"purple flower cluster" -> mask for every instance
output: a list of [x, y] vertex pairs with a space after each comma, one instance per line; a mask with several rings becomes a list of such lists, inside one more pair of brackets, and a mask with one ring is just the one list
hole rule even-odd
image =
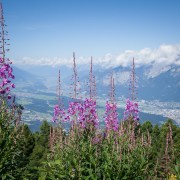
[[58, 105], [55, 105], [54, 110], [53, 122], [58, 122], [56, 121], [60, 120], [60, 122], [66, 122], [69, 118], [69, 116], [67, 116], [65, 110]]
[[[78, 113], [80, 110], [81, 108], [82, 110], [82, 104], [79, 102], [70, 102], [69, 104], [68, 113], [71, 117], [72, 116], [78, 115]], [[70, 118], [69, 120], [71, 120]]]
[[109, 131], [113, 130], [114, 131], [118, 131], [118, 120], [117, 107], [115, 103], [109, 103], [107, 100], [106, 105], [105, 120], [106, 130]]
[[[71, 117], [75, 117], [76, 115], [76, 121], [78, 122], [74, 122], [72, 123], [77, 123], [79, 124], [81, 128], [87, 128], [89, 126], [97, 127], [99, 123], [98, 120], [98, 118], [96, 110], [96, 101], [92, 99], [85, 99], [85, 101], [83, 102], [70, 102], [68, 112]], [[71, 121], [75, 121], [73, 118]]]
[[11, 79], [14, 79], [14, 75], [12, 73], [13, 70], [11, 66], [9, 65], [12, 64], [9, 60], [10, 59], [6, 59], [6, 63], [3, 58], [0, 58], [0, 95], [5, 96], [7, 96], [8, 100], [9, 99], [12, 97], [9, 95], [11, 88], [15, 88], [15, 86], [12, 82], [11, 84]]
[[139, 118], [138, 103], [134, 102], [129, 99], [127, 99], [126, 103], [126, 107], [124, 113], [124, 120], [126, 120], [130, 117], [134, 118], [133, 119], [133, 120], [138, 121], [139, 119]]

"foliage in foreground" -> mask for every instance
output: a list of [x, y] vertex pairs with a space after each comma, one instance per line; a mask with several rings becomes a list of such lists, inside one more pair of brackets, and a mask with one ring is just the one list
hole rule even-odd
[[15, 105], [13, 102], [10, 106], [4, 98], [0, 98], [0, 178], [3, 179], [17, 179], [21, 176], [29, 161], [28, 157], [31, 153], [32, 148], [33, 150], [32, 138], [31, 133], [28, 127], [28, 126], [21, 124], [20, 118], [21, 114], [21, 106]]
[[172, 175], [173, 175], [179, 178], [178, 170], [179, 160], [179, 156], [178, 152], [180, 143], [179, 138], [179, 132], [180, 128], [173, 125], [170, 120], [160, 128], [158, 126], [152, 127], [151, 123], [147, 122], [140, 126], [140, 125], [133, 129], [133, 121], [130, 120], [120, 124], [118, 133], [114, 132], [96, 132], [89, 129], [81, 130], [75, 125], [68, 135], [65, 134], [61, 126], [52, 129], [50, 140], [51, 151], [48, 155], [48, 159], [47, 160], [40, 169], [41, 178], [44, 179], [167, 179]]

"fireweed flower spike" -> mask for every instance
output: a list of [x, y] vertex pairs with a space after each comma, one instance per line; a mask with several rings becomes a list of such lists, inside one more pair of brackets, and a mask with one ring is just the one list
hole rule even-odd
[[[84, 110], [82, 118], [83, 117], [81, 120], [83, 123], [84, 125], [84, 122], [86, 127], [89, 126], [97, 127], [99, 123], [98, 120], [98, 118], [96, 110], [96, 101], [92, 99], [85, 99], [84, 104], [83, 103], [84, 108], [83, 108]], [[84, 121], [85, 119], [85, 123]]]
[[[12, 82], [11, 84], [11, 79], [14, 79], [14, 75], [12, 73], [13, 69], [12, 71], [12, 66], [11, 68], [9, 62], [3, 62], [3, 60], [4, 59], [0, 58], [0, 95], [7, 95], [9, 93], [11, 88], [15, 88], [15, 86]], [[8, 98], [10, 96], [9, 94]]]
[[66, 114], [65, 110], [58, 105], [55, 105], [54, 110], [53, 122], [58, 122], [59, 119], [61, 124], [61, 122], [65, 122], [69, 119], [68, 118]]
[[66, 114], [65, 110], [63, 108], [62, 102], [60, 97], [61, 95], [61, 80], [60, 71], [59, 69], [58, 83], [57, 90], [57, 94], [58, 104], [54, 106], [54, 115], [52, 120], [54, 121], [52, 122], [56, 122], [60, 121], [60, 125], [61, 123], [62, 122], [66, 122], [68, 120], [68, 116]]
[[133, 57], [132, 71], [130, 77], [130, 89], [129, 87], [130, 93], [130, 99], [129, 97], [126, 101], [126, 105], [124, 113], [124, 120], [126, 120], [131, 117], [131, 119], [132, 117], [135, 122], [139, 121], [139, 117], [138, 104], [139, 103], [135, 102], [137, 93], [136, 92], [136, 82], [135, 67], [134, 59]]
[[79, 109], [82, 105], [80, 101], [78, 99], [79, 89], [80, 91], [79, 86], [79, 79], [78, 79], [76, 63], [75, 53], [73, 51], [73, 73], [72, 77], [71, 81], [72, 79], [71, 89], [73, 89], [73, 93], [71, 93], [71, 96], [72, 100], [73, 101], [69, 102], [68, 114], [67, 119], [68, 120], [72, 123], [73, 128], [78, 122], [77, 123], [78, 119], [78, 115], [79, 113], [78, 111]]
[[6, 46], [10, 45], [8, 43], [9, 39], [7, 38], [8, 34], [7, 30], [4, 28], [6, 27], [4, 18], [3, 13], [2, 3], [0, 3], [0, 30], [1, 28], [0, 37], [0, 97], [6, 97], [7, 99], [11, 99], [11, 95], [9, 94], [11, 89], [11, 88], [15, 88], [15, 86], [11, 81], [13, 78], [14, 80], [14, 75], [12, 74], [13, 70], [11, 66], [9, 66], [13, 63], [7, 58], [6, 57], [6, 52], [10, 51], [9, 50]]
[[106, 130], [109, 131], [113, 130], [114, 131], [118, 131], [118, 117], [117, 108], [116, 104], [112, 103], [107, 101], [106, 104], [105, 118], [104, 121], [105, 119]]
[[107, 100], [106, 104], [106, 108], [104, 120], [105, 120], [106, 130], [109, 131], [118, 131], [118, 119], [117, 106], [114, 101], [115, 101], [115, 91], [114, 80], [113, 75], [112, 73], [110, 80], [110, 89], [111, 87], [110, 94], [110, 99], [109, 103]]
[[96, 87], [95, 76], [93, 74], [93, 59], [91, 55], [90, 67], [89, 78], [89, 99], [86, 98], [84, 102], [84, 107], [86, 115], [86, 126], [92, 126], [96, 128], [98, 127], [99, 123], [97, 110], [96, 105], [97, 105], [96, 102]]
[[126, 103], [126, 107], [124, 113], [124, 120], [126, 120], [130, 117], [132, 117], [135, 121], [139, 121], [139, 117], [138, 113], [139, 115], [138, 107], [138, 103], [134, 102], [129, 99], [127, 99]]

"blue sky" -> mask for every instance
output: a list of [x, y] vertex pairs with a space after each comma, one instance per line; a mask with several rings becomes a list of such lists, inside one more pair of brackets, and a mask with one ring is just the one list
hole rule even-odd
[[[10, 36], [11, 50], [9, 54], [10, 58], [19, 61], [24, 58], [28, 58], [35, 61], [39, 59], [47, 58], [47, 61], [53, 58], [61, 58], [67, 59], [71, 57], [74, 50], [78, 56], [88, 57], [92, 55], [93, 57], [105, 57], [109, 55], [115, 57], [120, 55], [127, 50], [138, 51], [138, 52], [146, 48], [154, 49], [159, 48], [163, 45], [170, 45], [172, 46], [180, 44], [180, 0], [2, 0], [3, 4], [5, 18]], [[176, 46], [176, 54], [180, 50], [178, 45], [178, 50]]]

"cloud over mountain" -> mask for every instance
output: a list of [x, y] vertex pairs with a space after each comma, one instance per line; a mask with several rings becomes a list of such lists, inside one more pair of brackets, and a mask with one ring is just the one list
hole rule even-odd
[[[126, 67], [130, 65], [132, 61], [133, 56], [135, 59], [136, 66], [151, 65], [152, 67], [150, 72], [150, 76], [153, 76], [154, 72], [161, 71], [166, 71], [169, 67], [171, 65], [175, 65], [180, 66], [180, 46], [179, 44], [175, 45], [168, 45], [164, 44], [155, 49], [145, 48], [138, 51], [132, 50], [127, 50], [117, 55], [114, 55], [110, 53], [107, 54], [102, 57], [97, 57], [93, 58], [94, 60], [94, 64], [102, 66], [106, 68], [112, 67], [116, 67], [121, 66]], [[49, 58], [43, 57], [38, 59], [30, 57], [22, 57], [24, 58], [18, 60], [14, 60], [15, 64], [24, 64], [45, 65], [49, 65], [53, 66], [60, 65], [65, 65], [70, 66], [72, 63], [72, 58], [63, 58], [57, 57]], [[86, 64], [90, 62], [90, 57], [77, 57], [77, 64], [81, 65]]]
[[112, 55], [108, 54], [104, 57], [105, 61], [106, 64], [107, 62], [107, 65], [115, 67], [118, 66], [125, 66], [125, 67], [130, 65], [134, 56], [135, 60], [137, 66], [146, 65], [158, 65], [163, 64], [166, 66], [174, 64], [175, 65], [180, 65], [180, 45], [161, 45], [160, 47], [155, 49], [145, 48], [138, 51], [131, 50], [127, 50], [124, 52], [114, 57]]

